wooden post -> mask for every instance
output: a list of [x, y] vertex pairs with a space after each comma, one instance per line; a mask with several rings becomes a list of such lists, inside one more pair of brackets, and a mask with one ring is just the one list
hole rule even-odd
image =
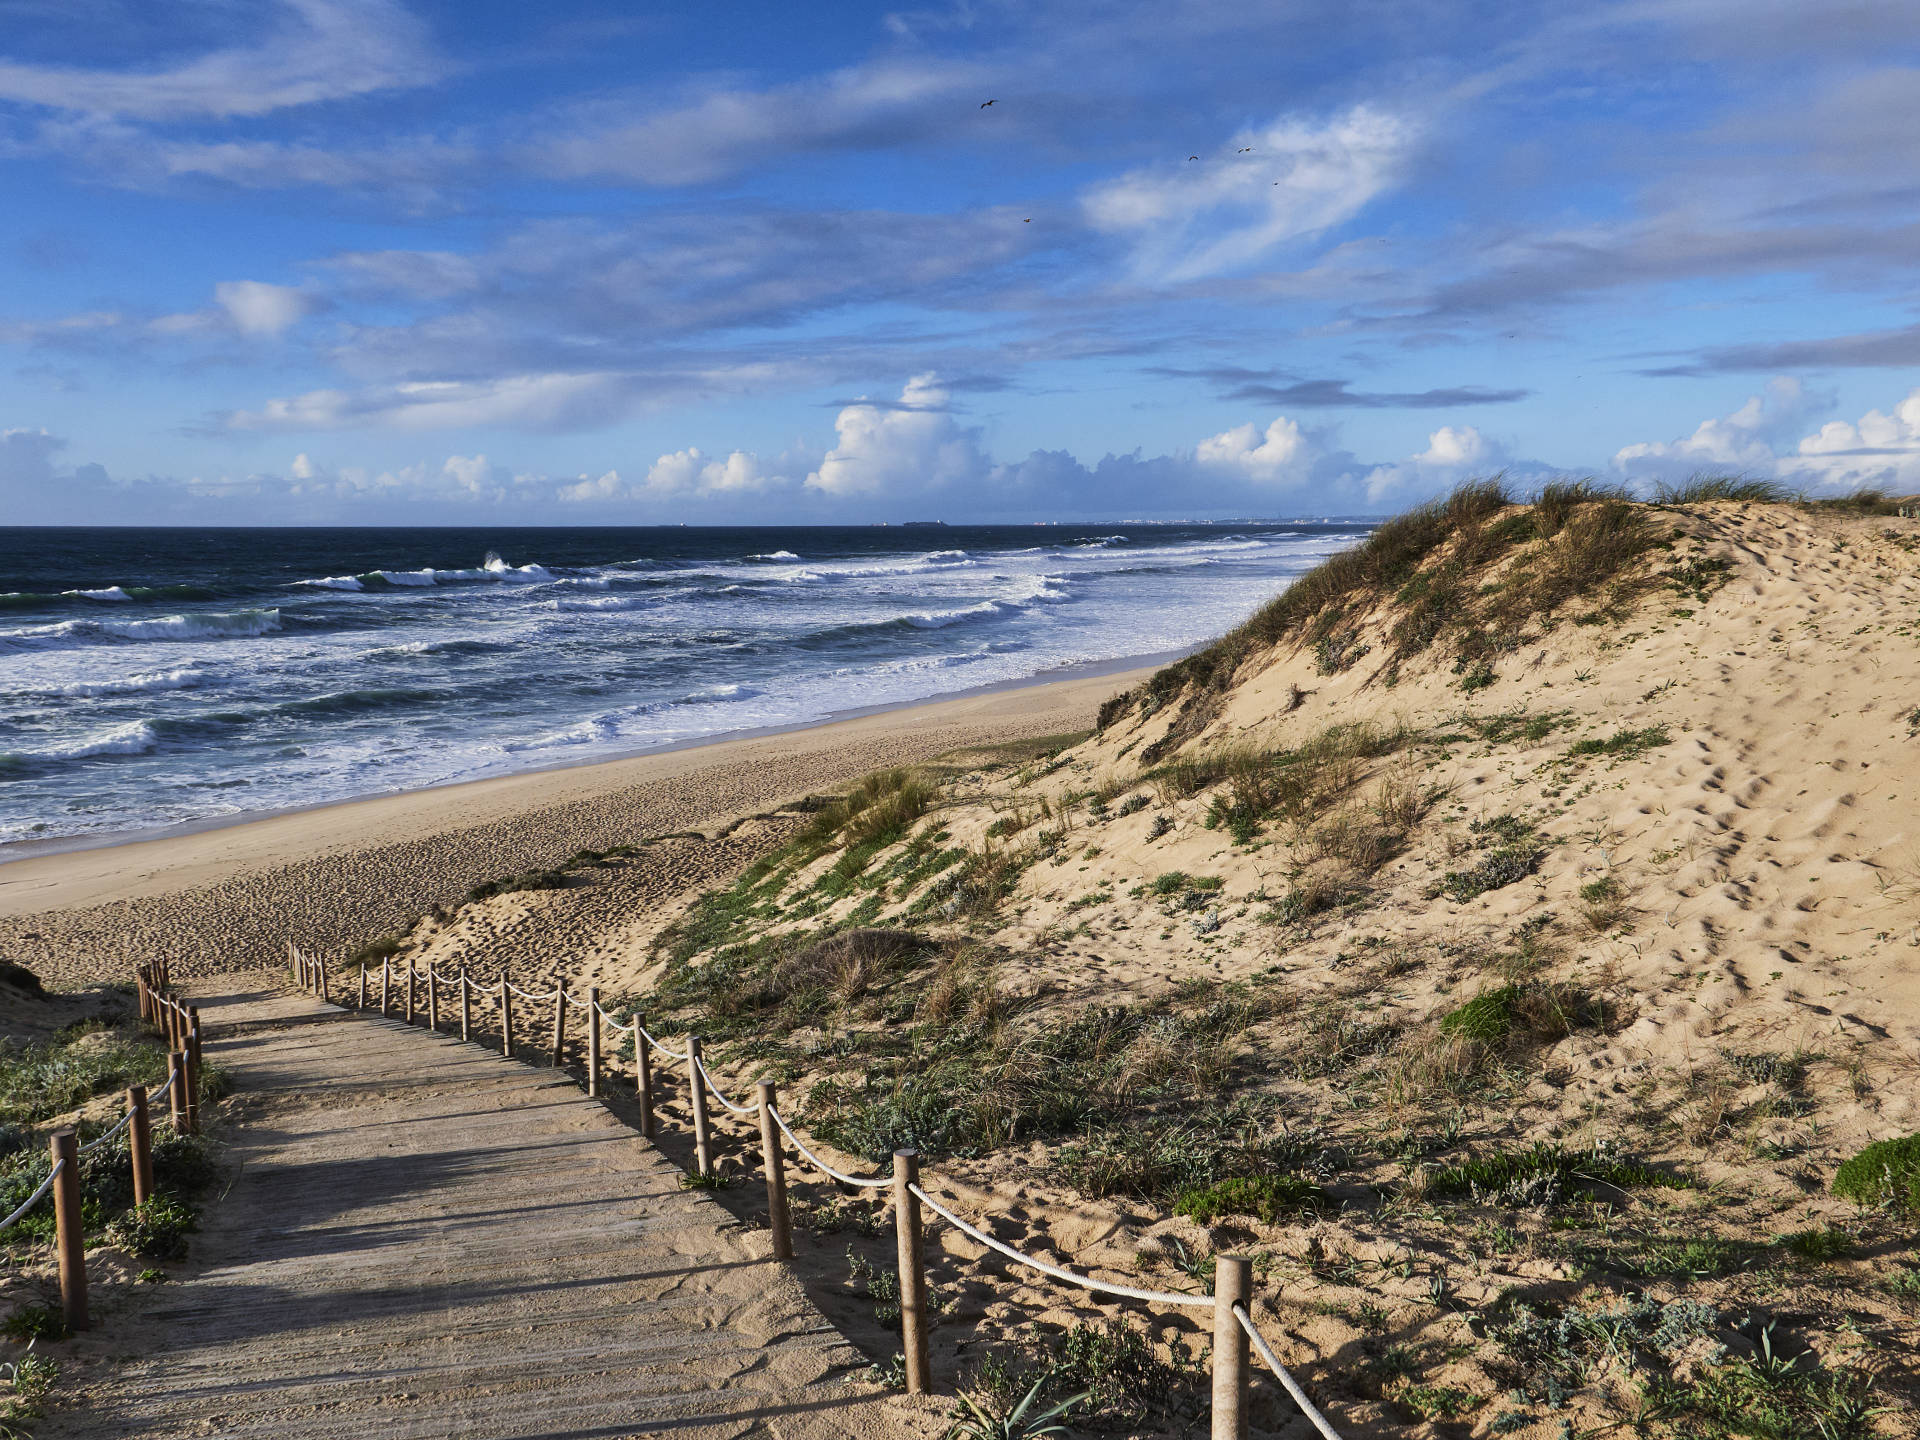
[[713, 1165], [706, 1089], [702, 1074], [702, 1041], [700, 1036], [695, 1035], [688, 1038], [688, 1074], [696, 1148], [696, 1168], [702, 1174], [713, 1174]]
[[187, 1006], [186, 1010], [187, 1022], [187, 1047], [192, 1057], [196, 1073], [202, 1062], [202, 1035], [200, 1018], [197, 1006]]
[[503, 973], [500, 983], [501, 987], [502, 1039], [502, 1054], [511, 1059], [513, 1052], [513, 1023], [512, 992], [510, 983]]
[[85, 1331], [89, 1325], [83, 1241], [83, 1223], [78, 1150], [76, 1130], [69, 1127], [54, 1131], [50, 1138], [51, 1160], [59, 1169], [52, 1188], [56, 1220], [56, 1246], [63, 1317], [68, 1331]]
[[134, 1200], [136, 1205], [143, 1204], [153, 1194], [153, 1174], [151, 1150], [151, 1130], [146, 1087], [134, 1084], [127, 1092], [131, 1117], [128, 1128]]
[[184, 1108], [185, 1072], [184, 1056], [181, 1052], [170, 1050], [168, 1056], [169, 1078], [168, 1092], [169, 1100], [169, 1120], [175, 1134], [185, 1133], [185, 1112]]
[[406, 982], [404, 1004], [404, 1022], [410, 1025], [415, 1023], [415, 965], [413, 959], [409, 957], [406, 966]]
[[552, 1046], [552, 1063], [557, 1069], [564, 1063], [565, 1024], [567, 1003], [566, 983], [562, 979], [556, 981], [553, 1037]]
[[650, 1051], [651, 1047], [645, 1034], [642, 1015], [637, 1012], [633, 1015], [635, 1055], [635, 1078], [638, 1102], [641, 1114], [640, 1131], [643, 1137], [651, 1139], [656, 1134], [652, 1072]]
[[359, 970], [356, 1004], [356, 1008], [363, 1011], [367, 1008], [367, 976], [366, 965], [362, 963]]
[[183, 1088], [184, 1092], [183, 1101], [186, 1130], [189, 1134], [199, 1134], [198, 1113], [198, 1099], [200, 1068], [194, 1049], [190, 1046], [181, 1051], [184, 1079]]
[[589, 987], [587, 1003], [587, 1094], [591, 1097], [597, 1097], [600, 1093], [601, 1049], [601, 1031], [599, 1001], [599, 991], [597, 987]]
[[774, 1259], [790, 1261], [793, 1257], [790, 1219], [784, 1174], [783, 1153], [775, 1113], [777, 1098], [775, 1082], [763, 1080], [757, 1084], [763, 1167], [768, 1197], [770, 1234]]
[[330, 1003], [328, 976], [324, 960], [315, 959], [313, 965], [316, 981], [316, 991], [319, 999], [324, 1003]]
[[289, 941], [287, 947], [291, 978], [296, 987], [300, 984], [301, 975], [300, 970], [300, 956], [296, 947]]
[[463, 968], [460, 977], [460, 991], [461, 1011], [460, 1034], [463, 1042], [470, 1040], [471, 1018], [471, 1002], [470, 985], [467, 973]]
[[1248, 1429], [1247, 1409], [1249, 1348], [1246, 1335], [1232, 1308], [1251, 1304], [1252, 1261], [1246, 1256], [1218, 1255], [1216, 1261], [1214, 1288], [1215, 1303], [1212, 1366], [1211, 1440], [1246, 1440]]
[[930, 1378], [922, 1227], [918, 1200], [908, 1187], [917, 1182], [917, 1152], [910, 1150], [894, 1151], [893, 1187], [903, 1348], [908, 1394], [930, 1394]]
[[391, 973], [391, 956], [383, 957], [380, 987], [380, 1009], [383, 1018], [390, 1015], [389, 992]]
[[430, 961], [426, 967], [427, 1005], [427, 1018], [428, 1028], [437, 1032], [438, 1026], [437, 1003], [437, 972]]

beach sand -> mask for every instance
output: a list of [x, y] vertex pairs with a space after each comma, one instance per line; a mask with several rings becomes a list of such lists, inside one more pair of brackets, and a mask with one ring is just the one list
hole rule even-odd
[[921, 761], [952, 749], [1087, 728], [1101, 700], [1139, 680], [1145, 670], [1078, 677], [984, 692], [776, 734], [362, 800], [108, 847], [31, 856], [0, 866], [0, 957], [31, 967], [51, 989], [128, 979], [135, 964], [166, 955], [178, 976], [208, 975], [279, 963], [288, 941], [327, 955], [409, 927], [431, 906], [455, 902], [476, 884], [561, 861], [578, 849], [604, 849], [680, 832], [703, 832], [656, 847], [648, 856], [645, 892], [627, 899], [650, 905], [730, 873], [752, 854], [757, 827], [709, 841], [706, 832], [883, 767]]

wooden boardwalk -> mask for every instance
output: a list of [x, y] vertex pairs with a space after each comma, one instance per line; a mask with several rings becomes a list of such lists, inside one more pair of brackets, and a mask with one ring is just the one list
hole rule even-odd
[[674, 1166], [564, 1078], [396, 1022], [356, 1017], [295, 995], [202, 1002], [209, 1060], [231, 1071], [246, 1113], [231, 1134], [232, 1188], [209, 1209], [181, 1283], [146, 1290], [73, 1344], [89, 1357], [36, 1434], [53, 1436], [471, 1437], [488, 1440], [641, 1435], [824, 1437], [890, 1434], [889, 1407], [854, 1376], [862, 1362], [769, 1254], [766, 1234], [743, 1231], [708, 1197], [680, 1190]]

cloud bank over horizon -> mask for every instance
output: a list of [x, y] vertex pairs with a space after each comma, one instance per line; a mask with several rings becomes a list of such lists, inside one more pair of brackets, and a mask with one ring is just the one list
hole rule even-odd
[[720, 35], [698, 17], [586, 0], [561, 12], [478, 12], [446, 0], [273, 0], [248, 8], [81, 0], [21, 10], [0, 35], [0, 378], [0, 519], [26, 523], [732, 522], [1385, 513], [1477, 474], [1603, 476], [1640, 489], [1705, 470], [1817, 490], [1920, 489], [1920, 345], [1910, 260], [1920, 239], [1920, 156], [1899, 118], [1920, 101], [1920, 12], [1891, 0], [1863, 0], [1846, 19], [1741, 0], [1603, 0], [1574, 14], [1503, 0], [1461, 0], [1378, 19], [1327, 0], [1263, 7], [1006, 5], [904, 12], [855, 2], [762, 11]]

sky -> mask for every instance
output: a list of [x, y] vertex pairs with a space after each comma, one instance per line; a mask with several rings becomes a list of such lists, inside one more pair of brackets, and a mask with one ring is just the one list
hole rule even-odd
[[1389, 513], [1471, 476], [1505, 471], [1519, 488], [1565, 472], [1647, 487], [1705, 471], [1768, 478], [1813, 491], [1920, 490], [1920, 7], [1907, 0], [1595, 0], [1575, 6], [1478, 0], [972, 0], [902, 9], [853, 4], [503, 3], [487, 0], [0, 0], [0, 523], [593, 524], [1143, 519]]

